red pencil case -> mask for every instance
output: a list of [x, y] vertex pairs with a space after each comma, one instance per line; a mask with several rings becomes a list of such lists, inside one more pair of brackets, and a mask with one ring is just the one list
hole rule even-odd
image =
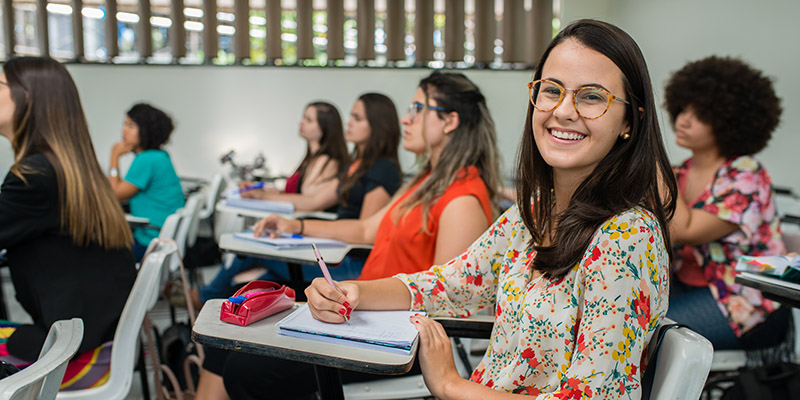
[[286, 309], [293, 306], [296, 298], [295, 292], [292, 288], [273, 282], [256, 280], [248, 283], [222, 304], [220, 315], [221, 321], [244, 326]]

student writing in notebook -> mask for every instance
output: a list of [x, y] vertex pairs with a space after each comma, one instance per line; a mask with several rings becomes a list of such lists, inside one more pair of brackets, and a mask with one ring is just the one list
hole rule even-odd
[[[260, 190], [243, 193], [257, 193], [252, 197], [270, 200], [291, 201], [297, 210], [323, 210], [331, 206], [336, 206], [337, 220], [367, 218], [385, 206], [401, 185], [402, 179], [397, 153], [397, 149], [400, 138], [400, 127], [394, 102], [385, 95], [378, 93], [364, 93], [353, 105], [344, 138], [355, 145], [348, 165], [344, 167], [338, 176], [325, 182], [313, 193], [277, 193], [267, 190]], [[199, 290], [196, 303], [201, 304], [211, 298], [228, 297], [238, 285], [233, 282], [236, 275], [245, 271], [252, 277], [252, 268], [260, 268], [261, 273], [257, 280], [289, 281], [288, 267], [285, 262], [248, 257], [235, 259], [230, 266], [224, 267], [210, 283]], [[337, 279], [354, 279], [360, 275], [365, 259], [347, 256], [333, 272]], [[336, 131], [335, 124], [341, 132], [341, 118], [334, 107], [329, 115], [325, 119], [325, 123], [331, 131]], [[303, 266], [304, 277], [310, 279], [321, 275], [317, 266]]]
[[[419, 315], [410, 319], [420, 332], [419, 360], [426, 384], [435, 397], [443, 399], [501, 399], [523, 394], [541, 399], [576, 398], [611, 399], [640, 397], [643, 352], [667, 310], [668, 294], [669, 236], [667, 223], [674, 206], [676, 187], [662, 142], [650, 80], [643, 55], [633, 39], [617, 27], [600, 21], [580, 20], [569, 25], [555, 37], [543, 55], [530, 84], [530, 100], [516, 169], [518, 201], [462, 254], [420, 273], [400, 274], [381, 280], [338, 282], [345, 296], [319, 278], [306, 290], [309, 306], [317, 319], [341, 323], [344, 303], [355, 309], [416, 309], [436, 315], [467, 316], [486, 307], [496, 316], [489, 347], [469, 379], [461, 378], [456, 371], [449, 341], [440, 324]], [[665, 176], [666, 205], [659, 194], [658, 175]]]
[[0, 135], [8, 139], [14, 152], [14, 162], [0, 189], [0, 248], [6, 248], [10, 273], [17, 299], [33, 321], [28, 324], [0, 322], [0, 360], [20, 366], [36, 361], [51, 325], [58, 320], [80, 317], [84, 324], [83, 338], [77, 354], [68, 367], [61, 390], [82, 389], [102, 384], [109, 371], [111, 346], [118, 319], [136, 276], [135, 262], [131, 249], [133, 239], [122, 209], [97, 160], [76, 86], [63, 64], [48, 58], [25, 57], [10, 59], [4, 63], [0, 77]]
[[[404, 130], [403, 147], [420, 156], [420, 169], [416, 176], [395, 195], [391, 203], [370, 218], [358, 220], [320, 221], [304, 221], [304, 233], [310, 236], [325, 237], [360, 243], [375, 243], [362, 271], [361, 278], [387, 277], [403, 271], [413, 272], [425, 269], [434, 263], [443, 263], [460, 253], [488, 227], [493, 217], [493, 199], [500, 180], [495, 129], [483, 95], [477, 86], [462, 74], [434, 72], [419, 83], [407, 113], [402, 119]], [[208, 351], [198, 392], [207, 398], [222, 398], [247, 399], [267, 397], [289, 399], [311, 394], [316, 390], [311, 365], [233, 352], [226, 358]], [[300, 223], [272, 216], [261, 221], [256, 229], [268, 228], [290, 233], [300, 233]], [[379, 378], [373, 375], [343, 373], [344, 381], [360, 381]], [[220, 377], [223, 373], [227, 393], [221, 390]]]

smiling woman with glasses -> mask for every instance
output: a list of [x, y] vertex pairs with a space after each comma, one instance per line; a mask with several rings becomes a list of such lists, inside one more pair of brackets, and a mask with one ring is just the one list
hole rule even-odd
[[[673, 206], [675, 185], [660, 135], [652, 91], [644, 57], [633, 39], [614, 25], [592, 20], [580, 20], [571, 24], [552, 41], [536, 69], [517, 163], [517, 202], [462, 254], [420, 273], [398, 274], [391, 278], [368, 281], [340, 282], [343, 296], [323, 281], [315, 281], [307, 291], [309, 307], [316, 318], [333, 323], [344, 322], [337, 312], [345, 302], [352, 308], [425, 310], [429, 315], [467, 316], [486, 308], [494, 315], [494, 325], [487, 353], [468, 379], [461, 378], [454, 364], [450, 341], [439, 324], [423, 315], [410, 318], [420, 333], [419, 359], [424, 380], [433, 397], [448, 399], [504, 399], [514, 395], [547, 398], [640, 398], [642, 393], [641, 364], [645, 348], [666, 311], [669, 255], [667, 222]], [[420, 114], [429, 120], [451, 117], [449, 104], [420, 96], [417, 102], [446, 110]], [[666, 201], [661, 200], [657, 176], [663, 175]], [[437, 132], [428, 132], [429, 147], [436, 148]], [[407, 145], [424, 145], [409, 138]]]

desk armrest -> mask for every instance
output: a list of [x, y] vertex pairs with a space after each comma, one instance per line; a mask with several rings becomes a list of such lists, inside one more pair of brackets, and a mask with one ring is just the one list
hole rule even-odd
[[486, 339], [490, 337], [494, 321], [494, 317], [485, 315], [476, 315], [467, 318], [447, 317], [432, 317], [433, 319], [442, 324], [448, 336], [454, 337], [477, 338]]

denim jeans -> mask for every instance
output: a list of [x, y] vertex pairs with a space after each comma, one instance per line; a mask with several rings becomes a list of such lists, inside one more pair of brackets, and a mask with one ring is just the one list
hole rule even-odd
[[147, 249], [147, 245], [141, 245], [138, 241], [134, 240], [134, 243], [132, 249], [135, 259], [136, 262], [140, 262], [142, 259]]
[[727, 319], [719, 308], [718, 304], [707, 287], [694, 287], [686, 285], [674, 278], [671, 284], [669, 308], [666, 316], [676, 322], [689, 326], [692, 330], [705, 337], [711, 342], [715, 350], [721, 350], [742, 349], [742, 345], [729, 325]]

